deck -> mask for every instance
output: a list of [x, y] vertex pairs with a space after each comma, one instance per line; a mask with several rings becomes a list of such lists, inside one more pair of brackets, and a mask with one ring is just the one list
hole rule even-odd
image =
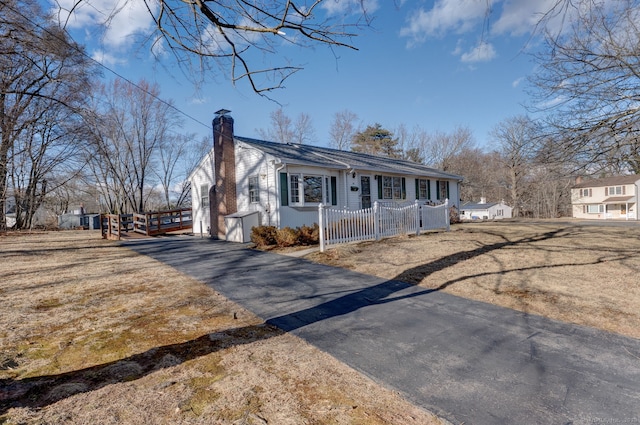
[[124, 237], [143, 236], [150, 237], [175, 232], [192, 229], [193, 224], [192, 217], [192, 210], [188, 208], [145, 213], [141, 214], [136, 213], [130, 214], [102, 214], [100, 219], [102, 236], [106, 239], [119, 240]]

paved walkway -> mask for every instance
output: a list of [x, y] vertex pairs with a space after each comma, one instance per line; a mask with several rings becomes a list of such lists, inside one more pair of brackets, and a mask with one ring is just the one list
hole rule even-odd
[[640, 341], [593, 329], [559, 322], [406, 284], [312, 263], [301, 259], [254, 251], [239, 244], [182, 236], [178, 237], [126, 242], [128, 247], [157, 259], [201, 281], [275, 325], [302, 338], [384, 385], [398, 390], [409, 400], [457, 424], [559, 424], [640, 423]]

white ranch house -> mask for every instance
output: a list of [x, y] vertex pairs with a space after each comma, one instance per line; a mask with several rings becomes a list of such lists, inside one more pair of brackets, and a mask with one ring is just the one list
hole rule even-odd
[[213, 121], [214, 147], [201, 161], [189, 178], [191, 183], [194, 232], [207, 233], [214, 237], [226, 238], [225, 218], [232, 215], [252, 224], [271, 225], [279, 228], [311, 225], [318, 222], [318, 206], [324, 204], [355, 210], [371, 207], [376, 200], [391, 203], [404, 203], [417, 200], [425, 204], [439, 204], [449, 199], [449, 205], [459, 208], [459, 185], [462, 180], [460, 176], [439, 171], [413, 162], [307, 145], [276, 143], [233, 135], [233, 119], [224, 110], [219, 112]]
[[487, 203], [485, 198], [481, 198], [479, 203], [469, 202], [463, 203], [460, 208], [460, 218], [464, 220], [494, 220], [512, 218], [512, 208], [503, 202], [491, 202]]
[[638, 200], [640, 181], [640, 175], [627, 175], [596, 179], [586, 179], [578, 178], [571, 191], [573, 217], [585, 219], [613, 219], [636, 220], [640, 218], [638, 210]]

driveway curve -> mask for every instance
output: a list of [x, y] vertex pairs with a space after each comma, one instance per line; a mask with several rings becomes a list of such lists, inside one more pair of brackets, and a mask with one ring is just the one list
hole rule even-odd
[[126, 241], [125, 246], [158, 260], [202, 282], [261, 317], [266, 321], [296, 335], [385, 386], [399, 391], [406, 399], [443, 417], [455, 424], [561, 424], [640, 423], [640, 341], [595, 329], [561, 322], [459, 297], [394, 280], [388, 280], [310, 262], [302, 259], [251, 250], [240, 244], [186, 236]]

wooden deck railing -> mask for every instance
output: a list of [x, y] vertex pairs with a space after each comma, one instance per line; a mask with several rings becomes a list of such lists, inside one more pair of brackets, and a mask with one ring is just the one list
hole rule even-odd
[[187, 229], [191, 229], [193, 225], [192, 216], [192, 210], [190, 209], [179, 209], [139, 214], [133, 214], [133, 231], [150, 236]]
[[120, 240], [122, 236], [130, 231], [133, 231], [133, 214], [100, 214], [100, 225], [102, 237], [106, 239], [113, 239]]
[[123, 236], [127, 235], [131, 232], [142, 234], [148, 236], [153, 236], [192, 228], [192, 210], [190, 209], [178, 209], [140, 214], [136, 213], [132, 214], [101, 214], [101, 230], [103, 238], [120, 240]]

